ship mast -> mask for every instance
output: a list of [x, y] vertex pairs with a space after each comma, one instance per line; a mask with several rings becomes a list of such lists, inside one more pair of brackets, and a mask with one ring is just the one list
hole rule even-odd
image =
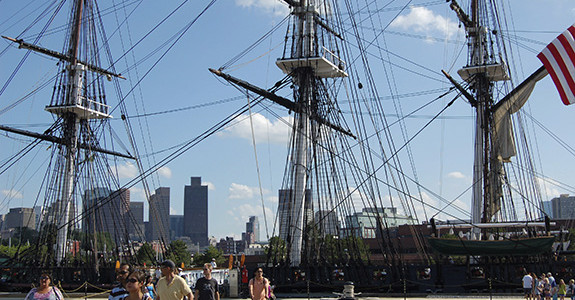
[[[70, 206], [73, 195], [74, 179], [76, 172], [76, 160], [79, 126], [80, 120], [77, 115], [71, 112], [64, 112], [62, 116], [64, 121], [65, 164], [64, 175], [62, 182], [61, 196], [59, 210], [62, 214], [58, 225], [56, 258], [58, 265], [61, 265], [65, 255], [67, 243], [68, 226]], [[78, 0], [75, 15], [75, 22], [72, 36], [70, 38], [70, 53], [72, 60], [69, 66], [69, 82], [71, 85], [67, 94], [66, 105], [72, 105], [78, 102], [80, 96], [82, 85], [82, 75], [83, 67], [77, 63], [77, 58], [80, 28], [82, 19], [83, 1]], [[56, 109], [51, 113], [57, 113], [60, 111]], [[46, 108], [49, 112], [51, 107]]]
[[311, 158], [310, 148], [314, 143], [318, 122], [312, 122], [314, 116], [319, 115], [317, 111], [317, 79], [324, 78], [346, 77], [347, 75], [341, 68], [344, 64], [339, 58], [319, 45], [315, 39], [318, 25], [323, 26], [329, 33], [335, 33], [324, 24], [319, 22], [319, 13], [314, 0], [301, 0], [300, 2], [286, 1], [293, 6], [292, 13], [295, 17], [296, 31], [291, 56], [280, 59], [276, 63], [284, 72], [291, 75], [293, 84], [293, 93], [294, 101], [300, 109], [296, 111], [294, 123], [294, 150], [291, 155], [289, 169], [291, 181], [289, 185], [289, 202], [291, 207], [289, 211], [289, 228], [287, 232], [287, 241], [289, 246], [289, 264], [294, 267], [299, 266], [302, 261], [302, 254], [304, 239], [304, 232], [306, 225], [306, 210], [311, 208], [306, 207], [306, 202], [310, 201], [311, 194], [308, 190], [308, 182]]
[[325, 126], [341, 134], [355, 138], [350, 131], [329, 120], [321, 111], [321, 93], [325, 93], [320, 86], [319, 81], [323, 79], [347, 77], [348, 75], [344, 70], [345, 63], [333, 52], [317, 42], [318, 31], [323, 30], [329, 34], [341, 39], [341, 36], [321, 20], [318, 7], [315, 0], [303, 0], [299, 1], [285, 0], [292, 8], [295, 27], [290, 53], [284, 53], [284, 57], [276, 61], [276, 65], [286, 74], [291, 77], [293, 93], [293, 101], [279, 96], [218, 70], [209, 69], [212, 73], [247, 90], [258, 94], [294, 112], [294, 123], [292, 129], [292, 147], [287, 168], [285, 187], [288, 191], [278, 214], [280, 219], [279, 236], [288, 246], [288, 258], [290, 267], [298, 267], [302, 262], [302, 255], [305, 245], [304, 233], [308, 222], [312, 220], [307, 218], [312, 210], [311, 201], [310, 179], [313, 160], [312, 149], [314, 145], [318, 143], [319, 126]]
[[494, 103], [493, 98], [493, 88], [494, 82], [508, 79], [505, 64], [495, 61], [495, 56], [489, 37], [490, 32], [486, 24], [486, 20], [482, 19], [485, 9], [483, 2], [476, 0], [471, 0], [471, 18], [463, 12], [456, 1], [452, 0], [450, 6], [456, 13], [458, 17], [465, 27], [469, 41], [469, 61], [467, 66], [458, 71], [459, 75], [470, 84], [474, 101], [470, 101], [476, 110], [473, 178], [472, 201], [472, 217], [471, 222], [475, 224], [492, 222], [494, 216], [499, 209], [501, 194], [501, 186], [500, 182], [501, 164], [496, 156], [492, 136], [492, 124], [493, 120], [492, 107]]
[[82, 126], [89, 126], [86, 120], [112, 118], [108, 113], [110, 107], [104, 103], [104, 97], [89, 97], [86, 89], [88, 85], [85, 77], [87, 71], [97, 73], [101, 76], [123, 78], [119, 74], [115, 74], [85, 61], [79, 60], [80, 42], [83, 34], [87, 34], [89, 30], [83, 31], [84, 0], [79, 0], [74, 3], [74, 19], [67, 53], [60, 53], [15, 39], [6, 37], [6, 39], [20, 44], [20, 48], [28, 49], [60, 59], [66, 64], [62, 97], [58, 98], [44, 109], [62, 119], [62, 137], [57, 137], [45, 134], [36, 134], [28, 132], [16, 131], [10, 128], [2, 128], [2, 129], [61, 144], [59, 156], [63, 158], [63, 166], [57, 170], [58, 175], [57, 190], [59, 194], [55, 207], [56, 213], [53, 221], [57, 224], [58, 231], [56, 238], [56, 261], [59, 266], [63, 266], [68, 246], [67, 238], [70, 219], [71, 206], [74, 200], [78, 162], [78, 150], [83, 149], [127, 157], [119, 153], [99, 148], [89, 144], [79, 143]]

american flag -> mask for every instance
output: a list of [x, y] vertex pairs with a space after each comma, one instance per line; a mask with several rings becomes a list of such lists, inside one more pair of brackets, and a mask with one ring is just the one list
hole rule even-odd
[[541, 61], [550, 75], [557, 88], [563, 103], [567, 105], [575, 103], [575, 81], [574, 77], [575, 73], [575, 23], [554, 40], [537, 56]]

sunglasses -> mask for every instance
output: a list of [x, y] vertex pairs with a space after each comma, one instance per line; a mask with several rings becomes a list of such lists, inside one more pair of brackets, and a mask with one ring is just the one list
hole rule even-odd
[[43, 280], [50, 279], [50, 277], [46, 276], [42, 276], [41, 275], [40, 280]]
[[131, 278], [127, 279], [127, 282], [131, 283], [135, 283], [139, 282], [139, 280], [135, 278]]
[[130, 273], [127, 271], [126, 271], [119, 271], [115, 273], [119, 274], [123, 274], [121, 275], [126, 274]]

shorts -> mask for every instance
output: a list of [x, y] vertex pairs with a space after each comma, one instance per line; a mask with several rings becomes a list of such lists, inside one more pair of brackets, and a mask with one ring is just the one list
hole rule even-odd
[[532, 293], [532, 288], [523, 288], [525, 296], [526, 295], [531, 295]]

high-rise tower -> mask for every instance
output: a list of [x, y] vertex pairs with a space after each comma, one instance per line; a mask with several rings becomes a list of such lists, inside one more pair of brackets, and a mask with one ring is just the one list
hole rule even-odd
[[190, 237], [192, 242], [197, 243], [201, 246], [208, 246], [208, 185], [201, 185], [201, 177], [191, 177], [191, 184], [184, 187], [184, 235]]
[[260, 241], [260, 233], [259, 222], [257, 216], [251, 216], [250, 215], [249, 220], [246, 224], [246, 232], [247, 234], [251, 234], [252, 237], [253, 235], [253, 239], [249, 242], [252, 243]]
[[155, 190], [155, 194], [150, 196], [150, 202], [149, 221], [152, 225], [151, 235], [150, 240], [162, 240], [167, 243], [169, 242], [169, 220], [170, 198], [170, 187], [161, 187]]

